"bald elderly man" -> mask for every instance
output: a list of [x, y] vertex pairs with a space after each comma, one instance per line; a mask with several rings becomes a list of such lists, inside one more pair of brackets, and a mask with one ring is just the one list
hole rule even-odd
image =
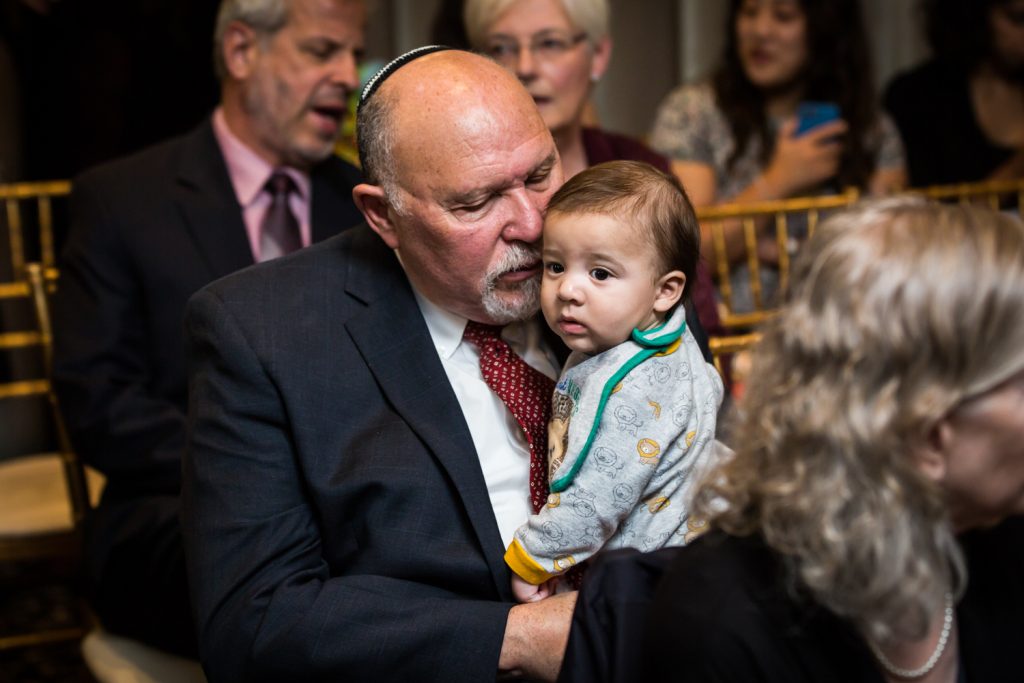
[[541, 266], [537, 250], [544, 207], [563, 179], [556, 147], [533, 102], [514, 76], [484, 58], [460, 51], [423, 51], [390, 72], [361, 105], [358, 136], [366, 182], [352, 192], [367, 224], [301, 252], [232, 275], [201, 290], [189, 303], [191, 441], [183, 476], [186, 555], [198, 624], [201, 658], [211, 681], [282, 680], [486, 682], [508, 671], [541, 680], [554, 680], [563, 655], [575, 592], [537, 603], [514, 605], [503, 553], [515, 527], [530, 513], [528, 445], [509, 411], [481, 378], [478, 351], [461, 337], [468, 321], [505, 326], [501, 335], [526, 362], [553, 379], [565, 350], [550, 343], [536, 314]]

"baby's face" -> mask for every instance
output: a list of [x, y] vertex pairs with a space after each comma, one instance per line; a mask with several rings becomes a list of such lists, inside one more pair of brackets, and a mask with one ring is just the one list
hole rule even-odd
[[[667, 275], [662, 275], [651, 241], [640, 234], [636, 228], [614, 217], [600, 214], [574, 214], [554, 213], [549, 215], [544, 224], [542, 257], [544, 267], [541, 288], [541, 307], [547, 323], [571, 349], [591, 354], [600, 353], [628, 339], [634, 328], [646, 329], [655, 325], [678, 299], [678, 294], [668, 302], [665, 297]], [[684, 277], [677, 271], [673, 271], [677, 277]]]

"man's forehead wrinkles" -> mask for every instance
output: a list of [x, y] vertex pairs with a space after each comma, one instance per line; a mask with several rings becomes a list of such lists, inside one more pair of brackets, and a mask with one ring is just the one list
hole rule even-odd
[[[498, 193], [524, 184], [530, 177], [539, 172], [550, 171], [556, 161], [557, 154], [553, 149], [542, 159], [528, 165], [521, 169], [509, 169], [504, 166], [507, 162], [505, 153], [496, 154], [496, 159], [491, 163], [476, 167], [473, 173], [467, 174], [464, 180], [467, 184], [452, 189], [446, 194], [452, 200], [456, 201], [470, 198], [486, 193]], [[487, 167], [494, 168], [493, 172], [489, 171]]]

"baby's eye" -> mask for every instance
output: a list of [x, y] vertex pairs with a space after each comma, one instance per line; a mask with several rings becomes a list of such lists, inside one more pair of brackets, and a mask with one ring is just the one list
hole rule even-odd
[[607, 270], [603, 268], [595, 268], [590, 271], [591, 276], [598, 281], [602, 281], [606, 280], [611, 277], [611, 273]]
[[545, 268], [552, 274], [560, 274], [564, 271], [564, 267], [561, 263], [555, 262], [549, 262], [545, 264]]

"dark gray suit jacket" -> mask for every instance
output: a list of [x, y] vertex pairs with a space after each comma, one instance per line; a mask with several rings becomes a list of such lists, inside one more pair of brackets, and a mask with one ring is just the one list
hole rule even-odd
[[[107, 475], [107, 490], [92, 523], [90, 554], [94, 573], [103, 574], [108, 550], [130, 536], [142, 534], [162, 524], [176, 531], [181, 458], [185, 444], [186, 383], [183, 322], [186, 299], [208, 282], [254, 263], [239, 206], [209, 119], [190, 133], [92, 170], [75, 179], [71, 201], [72, 227], [61, 261], [61, 278], [54, 305], [55, 345], [55, 385], [75, 448], [87, 462]], [[350, 194], [359, 177], [355, 168], [334, 157], [311, 171], [313, 241], [317, 241], [360, 222]]]
[[367, 227], [359, 227], [302, 252], [237, 273], [202, 289], [189, 303], [191, 441], [184, 465], [184, 534], [202, 657], [210, 680], [493, 681], [512, 596], [502, 542], [470, 433], [406, 278], [392, 252]]

